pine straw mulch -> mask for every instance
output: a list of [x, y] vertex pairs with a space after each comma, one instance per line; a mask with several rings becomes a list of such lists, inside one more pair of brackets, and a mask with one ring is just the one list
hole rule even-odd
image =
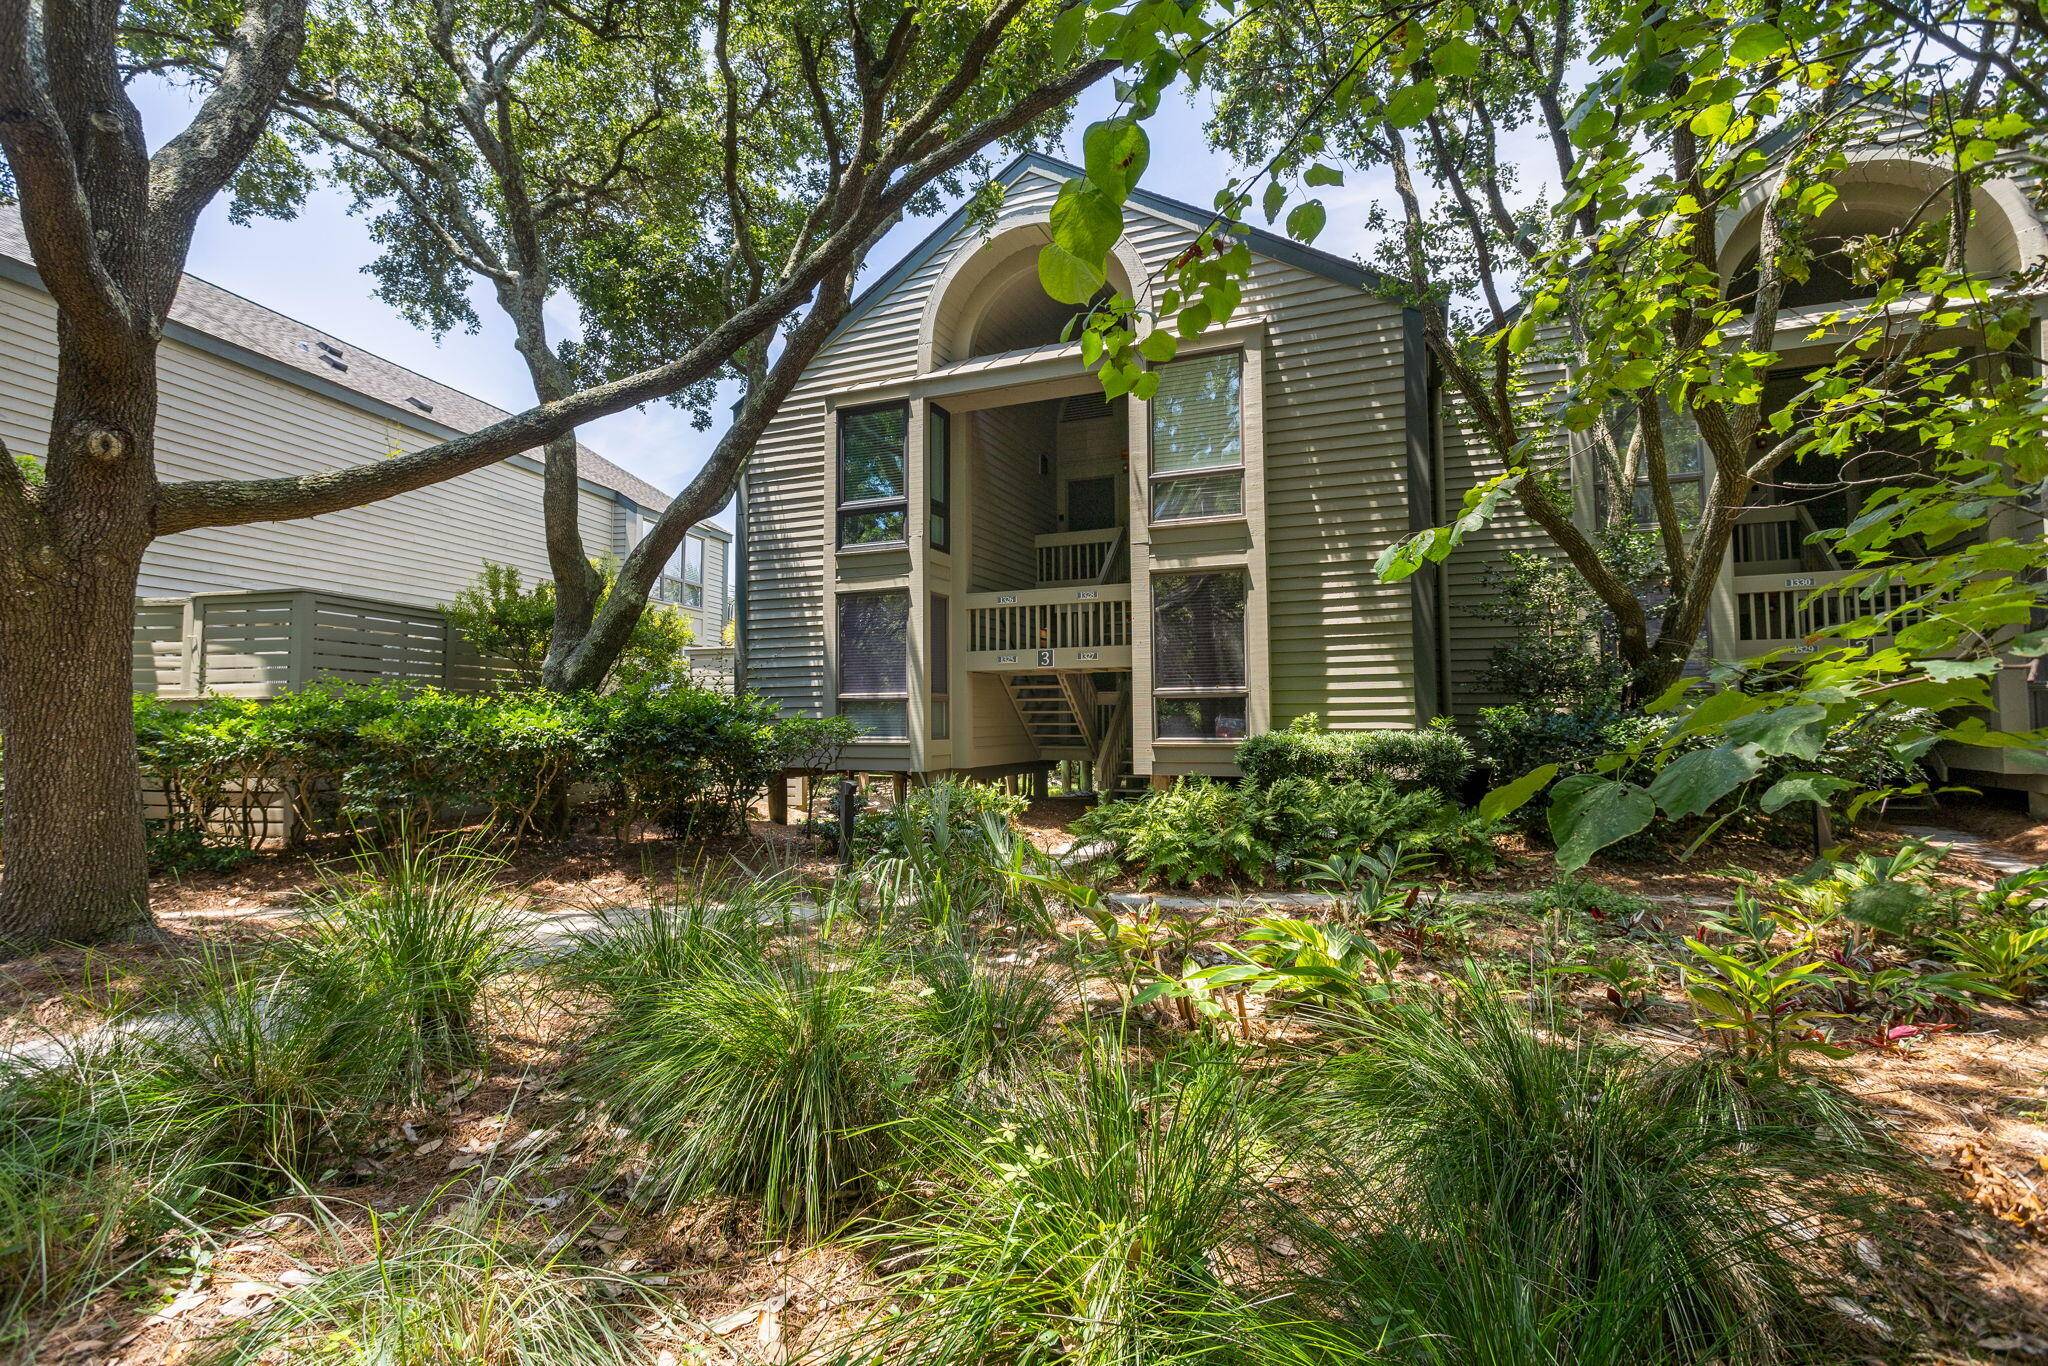
[[[608, 1142], [560, 1082], [575, 1041], [577, 1013], [534, 981], [513, 981], [498, 995], [488, 1068], [456, 1086], [437, 1109], [400, 1120], [371, 1151], [318, 1186], [316, 1198], [279, 1201], [245, 1226], [220, 1228], [154, 1262], [70, 1323], [49, 1324], [21, 1360], [120, 1366], [188, 1361], [293, 1285], [365, 1255], [371, 1219], [426, 1205], [452, 1211], [509, 1171], [515, 1184], [502, 1206], [537, 1239], [569, 1237], [583, 1260], [651, 1279], [671, 1312], [645, 1331], [650, 1362], [781, 1362], [843, 1331], [873, 1309], [879, 1291], [872, 1271], [844, 1248], [768, 1245], [747, 1201], [699, 1201], [666, 1222], [626, 1217], [596, 1174]], [[1937, 1274], [1916, 1279], [1870, 1268], [1884, 1292], [1873, 1308], [1897, 1334], [1899, 1361], [2048, 1361], [2048, 1225], [2041, 1196], [2048, 1177], [2048, 1011], [2003, 1005], [1982, 1011], [1966, 1029], [1820, 1066], [1884, 1117], [1935, 1170], [1952, 1200], [1923, 1212], [1909, 1233]], [[227, 875], [189, 878], [159, 893], [158, 911], [171, 933], [165, 944], [46, 954], [0, 971], [0, 1039], [77, 1025], [160, 991], [163, 970], [197, 949], [290, 932], [291, 912], [317, 879], [309, 859], [268, 854]], [[748, 837], [684, 858], [668, 845], [623, 846], [595, 838], [516, 857], [505, 877], [538, 907], [565, 911], [646, 902], [648, 889], [725, 865], [791, 867], [802, 877], [828, 877], [831, 863], [798, 833], [757, 826]], [[1541, 850], [1510, 846], [1498, 871], [1461, 889], [1504, 895], [1475, 921], [1466, 944], [1408, 944], [1403, 976], [1441, 980], [1470, 952], [1503, 962], [1532, 953], [1541, 932], [1507, 895], [1549, 881]], [[1808, 853], [1746, 843], [1684, 866], [1666, 859], [1596, 867], [1596, 882], [1656, 897], [1725, 898], [1730, 881], [1710, 870], [1739, 864], [1787, 874], [1806, 867]], [[1634, 1024], [1614, 1025], [1591, 985], [1571, 997], [1588, 1022], [1666, 1051], [1701, 1047], [1680, 1002], [1664, 999]], [[1292, 1019], [1252, 1013], [1253, 1036], [1279, 1044], [1301, 1029]], [[1101, 1010], [1114, 1002], [1108, 983], [1089, 981], [1075, 1008]], [[1667, 932], [1690, 925], [1696, 909], [1678, 902], [1658, 906]], [[1892, 848], [1898, 836], [1875, 830], [1857, 836], [1861, 848]], [[1955, 858], [1944, 866], [1964, 875], [1980, 871]]]

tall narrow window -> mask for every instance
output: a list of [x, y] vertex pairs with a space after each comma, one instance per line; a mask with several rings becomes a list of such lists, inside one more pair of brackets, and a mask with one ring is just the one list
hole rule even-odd
[[1160, 739], [1237, 740], [1246, 734], [1248, 681], [1245, 639], [1247, 579], [1240, 571], [1155, 576], [1153, 580], [1155, 736]]
[[898, 739], [907, 737], [907, 628], [909, 596], [904, 590], [844, 594], [838, 598], [838, 693], [840, 714], [849, 718], [867, 736]]
[[927, 637], [930, 654], [929, 676], [931, 701], [930, 722], [930, 739], [945, 740], [950, 738], [949, 683], [950, 665], [949, 598], [945, 595], [931, 594], [930, 599]]
[[928, 433], [928, 480], [930, 487], [930, 545], [934, 551], [950, 552], [950, 477], [951, 461], [950, 438], [951, 427], [950, 413], [934, 404], [930, 409], [930, 425]]
[[1178, 362], [1160, 368], [1160, 385], [1150, 404], [1152, 520], [1166, 521], [1240, 515], [1243, 510], [1243, 450], [1241, 404], [1241, 357], [1234, 352]]
[[838, 418], [838, 543], [842, 548], [867, 545], [900, 544], [906, 540], [907, 512], [906, 491], [908, 403], [899, 402], [841, 411]]

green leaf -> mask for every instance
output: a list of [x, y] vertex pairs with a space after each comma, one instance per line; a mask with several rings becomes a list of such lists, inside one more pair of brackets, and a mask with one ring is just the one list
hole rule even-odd
[[1063, 67], [1069, 64], [1085, 33], [1090, 11], [1086, 5], [1075, 5], [1061, 13], [1052, 25], [1050, 41], [1050, 58], [1052, 66]]
[[1304, 184], [1311, 187], [1340, 186], [1345, 182], [1341, 169], [1320, 163], [1309, 166], [1303, 177]]
[[1853, 784], [1844, 779], [1821, 773], [1802, 772], [1789, 775], [1775, 783], [1763, 794], [1759, 804], [1765, 813], [1774, 813], [1795, 802], [1802, 801], [1823, 804], [1840, 792], [1851, 788]]
[[1038, 260], [1038, 275], [1042, 287], [1051, 298], [1062, 303], [1078, 305], [1087, 303], [1106, 283], [1106, 272], [1103, 266], [1083, 260], [1055, 243], [1048, 243], [1040, 249]]
[[1951, 682], [1973, 677], [1985, 677], [1997, 675], [2002, 666], [2001, 661], [1995, 657], [1972, 660], [1927, 659], [1919, 662], [1920, 669], [1930, 678], [1938, 682]]
[[1176, 321], [1176, 328], [1180, 336], [1187, 339], [1192, 339], [1198, 336], [1210, 325], [1212, 317], [1210, 310], [1206, 303], [1196, 300], [1180, 311]]
[[1490, 791], [1481, 798], [1478, 809], [1481, 820], [1489, 823], [1498, 821], [1522, 807], [1555, 776], [1559, 765], [1552, 763], [1541, 766], [1503, 786]]
[[1647, 357], [1639, 357], [1630, 360], [1616, 370], [1613, 381], [1616, 387], [1633, 390], [1645, 387], [1655, 379], [1657, 368], [1655, 359]]
[[1852, 921], [1898, 938], [1906, 938], [1926, 903], [1926, 893], [1913, 883], [1884, 879], [1863, 884], [1850, 891], [1844, 910], [1845, 916]]
[[1319, 201], [1309, 200], [1295, 206], [1287, 215], [1286, 230], [1289, 236], [1304, 243], [1312, 242], [1325, 225], [1327, 215], [1324, 207]]
[[1824, 721], [1828, 712], [1818, 704], [1799, 704], [1756, 712], [1729, 721], [1724, 728], [1728, 737], [1756, 747], [1763, 754], [1788, 756], [1807, 761], [1816, 760], [1825, 741]]
[[1587, 150], [1604, 141], [1612, 131], [1616, 118], [1610, 109], [1596, 107], [1586, 110], [1571, 128], [1570, 137], [1573, 146], [1581, 150]]
[[1691, 132], [1703, 137], [1718, 137], [1728, 129], [1733, 117], [1733, 105], [1727, 102], [1719, 102], [1708, 107], [1694, 116], [1690, 123]]
[[1740, 62], [1751, 63], [1763, 61], [1785, 50], [1788, 44], [1780, 30], [1768, 22], [1755, 22], [1745, 26], [1736, 33], [1730, 47], [1731, 56]]
[[1172, 361], [1178, 350], [1178, 341], [1172, 333], [1162, 328], [1154, 328], [1139, 345], [1139, 352], [1148, 360], [1158, 365]]
[[1589, 774], [1574, 774], [1553, 787], [1547, 819], [1557, 848], [1557, 862], [1562, 871], [1571, 872], [1582, 868], [1598, 850], [1645, 829], [1655, 815], [1656, 805], [1649, 793], [1636, 785]]
[[1716, 802], [1755, 776], [1761, 765], [1752, 747], [1730, 743], [1681, 756], [1663, 769], [1653, 781], [1648, 792], [1665, 814], [1674, 819], [1702, 814]]
[[1266, 221], [1270, 224], [1275, 220], [1281, 208], [1285, 206], [1287, 195], [1286, 187], [1278, 180], [1269, 182], [1263, 194], [1263, 209]]
[[1083, 165], [1089, 179], [1120, 203], [1125, 200], [1141, 176], [1149, 160], [1149, 139], [1141, 124], [1126, 116], [1095, 122], [1083, 135]]
[[1431, 55], [1431, 65], [1438, 74], [1458, 78], [1470, 78], [1478, 73], [1481, 54], [1479, 48], [1463, 38], [1452, 37], [1437, 47]]
[[1387, 100], [1386, 117], [1397, 129], [1418, 126], [1433, 113], [1437, 105], [1438, 93], [1434, 82], [1422, 81], [1402, 87]]

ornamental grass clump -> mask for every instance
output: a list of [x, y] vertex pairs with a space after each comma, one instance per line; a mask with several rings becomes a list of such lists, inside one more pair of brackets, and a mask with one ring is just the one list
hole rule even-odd
[[1326, 1203], [1367, 1213], [1355, 1228], [1304, 1230], [1320, 1267], [1293, 1302], [1318, 1309], [1291, 1337], [1325, 1345], [1314, 1359], [1588, 1363], [1769, 1361], [1820, 1348], [1852, 1329], [1827, 1303], [1843, 1284], [1825, 1249], [1847, 1247], [1858, 1234], [1885, 1245], [1886, 1211], [1908, 1168], [1870, 1128], [1805, 1095], [1811, 1083], [1734, 1080], [1724, 1067], [1673, 1065], [1642, 1053], [1536, 1027], [1520, 1008], [1476, 977], [1465, 983], [1455, 1010], [1406, 1008], [1352, 1022], [1354, 1048], [1309, 1066], [1322, 1140], [1344, 1174]]
[[574, 1260], [571, 1238], [545, 1238], [521, 1223], [527, 1212], [515, 1204], [516, 1182], [493, 1174], [478, 1197], [457, 1203], [451, 1216], [430, 1215], [445, 1202], [431, 1198], [400, 1219], [369, 1213], [369, 1252], [307, 1284], [288, 1290], [263, 1314], [216, 1343], [202, 1360], [209, 1366], [244, 1366], [280, 1362], [301, 1366], [612, 1366], [650, 1359], [637, 1331], [665, 1319], [657, 1298], [639, 1279]]
[[[677, 950], [700, 931], [650, 921], [650, 930], [583, 975], [586, 981], [609, 985], [571, 1075], [580, 1093], [596, 1103], [639, 1144], [636, 1202], [664, 1209], [709, 1192], [759, 1197], [767, 1231], [815, 1236], [829, 1228], [895, 1153], [899, 1130], [915, 1105], [921, 1051], [911, 990], [878, 939], [841, 949], [822, 935], [774, 945], [754, 944], [714, 926]], [[646, 974], [634, 982], [626, 954], [646, 952]]]
[[315, 992], [379, 1003], [402, 1038], [407, 1085], [417, 1091], [431, 1073], [475, 1067], [484, 1060], [487, 992], [493, 982], [526, 961], [531, 951], [531, 931], [500, 885], [505, 861], [469, 839], [405, 840], [387, 851], [365, 850], [341, 867], [325, 870], [321, 886], [311, 899], [307, 931], [284, 942], [279, 951], [288, 972]]
[[949, 1107], [923, 1124], [901, 1214], [861, 1235], [890, 1271], [898, 1316], [870, 1326], [873, 1360], [896, 1363], [1027, 1362], [1081, 1366], [1158, 1366], [1239, 1361], [1245, 1302], [1226, 1271], [1232, 1253], [1253, 1247], [1277, 1226], [1279, 1214], [1270, 1180], [1283, 1165], [1265, 1095], [1227, 1053], [1203, 1048], [1151, 1064], [1130, 1060], [1109, 1040], [1093, 1042], [1071, 1067], [1048, 1068], [1016, 1083], [1000, 1104]]
[[918, 989], [915, 1015], [932, 1071], [940, 1078], [967, 1088], [998, 1080], [1044, 1054], [1053, 1041], [1053, 1023], [1061, 1001], [1055, 983], [1024, 965], [995, 963], [974, 943], [949, 940], [916, 949], [911, 956]]
[[257, 1202], [316, 1179], [364, 1139], [405, 1086], [407, 1033], [379, 1001], [296, 975], [273, 959], [209, 951], [189, 963], [187, 988], [171, 1010], [113, 1021], [103, 1041], [12, 1062], [0, 1082], [0, 1320], [18, 1330], [24, 1314], [74, 1304], [148, 1255], [154, 1235]]
[[[162, 1224], [167, 1201], [188, 1184], [177, 1171], [151, 1172], [123, 1149], [127, 1109], [119, 1066], [109, 1050], [79, 1048], [46, 1063], [10, 1062], [0, 1080], [0, 1346], [17, 1340], [30, 1313], [80, 1302], [114, 1279], [131, 1260], [142, 1237]], [[154, 1176], [163, 1178], [164, 1196], [153, 1195]]]

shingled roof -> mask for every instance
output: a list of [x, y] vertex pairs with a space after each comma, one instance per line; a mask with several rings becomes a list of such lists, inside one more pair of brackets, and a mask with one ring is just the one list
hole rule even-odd
[[[433, 435], [445, 437], [475, 431], [510, 415], [504, 410], [188, 273], [183, 278], [169, 315], [168, 335], [215, 344], [204, 348], [344, 401], [355, 399], [386, 416]], [[617, 493], [648, 511], [661, 511], [671, 496], [579, 443], [579, 472], [586, 482]], [[13, 265], [5, 274], [40, 286], [16, 209], [0, 210], [0, 266]]]

